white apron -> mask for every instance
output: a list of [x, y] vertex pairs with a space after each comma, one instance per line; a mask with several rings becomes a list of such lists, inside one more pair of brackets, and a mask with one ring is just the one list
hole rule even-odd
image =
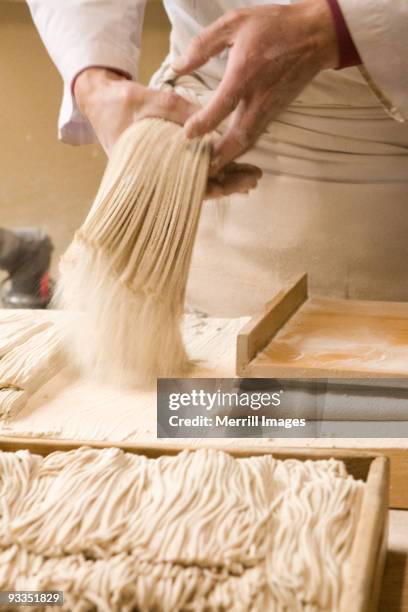
[[[204, 203], [191, 269], [187, 297], [190, 306], [217, 316], [240, 316], [252, 313], [273, 296], [279, 288], [301, 272], [308, 272], [311, 294], [365, 299], [408, 300], [408, 125], [396, 122], [387, 115], [357, 69], [322, 72], [294, 103], [272, 123], [253, 149], [243, 156], [243, 160], [260, 166], [265, 173], [259, 185], [249, 196], [239, 195]], [[167, 60], [152, 79], [151, 86], [158, 88], [172, 86], [182, 95], [203, 105], [210, 98], [219, 81], [205, 72], [175, 80]]]

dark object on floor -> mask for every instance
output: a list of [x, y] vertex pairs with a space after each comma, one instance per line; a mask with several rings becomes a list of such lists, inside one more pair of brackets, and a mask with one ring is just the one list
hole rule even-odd
[[35, 309], [46, 308], [51, 298], [51, 285], [49, 277], [49, 269], [53, 247], [51, 240], [44, 231], [38, 228], [22, 228], [24, 229], [12, 230], [0, 229], [0, 270], [6, 271], [8, 275], [2, 284], [0, 298], [4, 308], [20, 308]]

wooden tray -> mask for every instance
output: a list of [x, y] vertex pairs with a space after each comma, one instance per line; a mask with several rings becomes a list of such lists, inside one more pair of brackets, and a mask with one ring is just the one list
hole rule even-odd
[[260, 378], [278, 377], [287, 378], [379, 378], [408, 377], [408, 303], [367, 301], [308, 297], [307, 275], [303, 275], [289, 288], [281, 291], [272, 301], [267, 304], [261, 313], [250, 320], [238, 335], [236, 368], [238, 376]]
[[[346, 451], [338, 449], [320, 449], [298, 448], [260, 449], [240, 448], [235, 450], [222, 449], [236, 457], [263, 455], [269, 452], [279, 459], [295, 458], [301, 460], [311, 460], [334, 458], [344, 461], [348, 472], [356, 478], [366, 481], [366, 486], [360, 512], [352, 554], [348, 581], [342, 595], [339, 612], [373, 612], [377, 609], [386, 554], [389, 476], [389, 462], [386, 457], [362, 451]], [[0, 438], [0, 450], [13, 451], [25, 449], [44, 456], [57, 450], [61, 451], [74, 449], [84, 445], [97, 448], [117, 447], [129, 452], [137, 453], [152, 457], [168, 454], [173, 455], [181, 451], [182, 447], [171, 446], [165, 447], [158, 443], [147, 446], [139, 446], [135, 444], [115, 444], [103, 442], [44, 440], [25, 438]]]

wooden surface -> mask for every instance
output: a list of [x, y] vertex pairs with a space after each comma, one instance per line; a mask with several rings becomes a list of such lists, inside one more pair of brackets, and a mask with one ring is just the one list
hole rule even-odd
[[[390, 462], [390, 481], [389, 504], [390, 508], [408, 510], [408, 488], [407, 484], [408, 480], [408, 450], [396, 448], [385, 448], [381, 449], [373, 448], [375, 449], [370, 449], [373, 454], [383, 454], [389, 458]], [[393, 443], [391, 439], [389, 443]]]
[[[237, 345], [237, 352], [245, 357], [238, 362], [238, 375], [252, 377], [367, 377], [408, 377], [408, 303], [390, 302], [377, 302], [322, 298], [309, 298], [297, 308], [292, 309], [292, 313], [278, 331], [274, 324], [268, 326], [275, 314], [279, 317], [282, 308], [280, 300], [269, 303], [261, 319], [262, 325], [261, 332], [264, 348], [254, 356], [254, 351], [244, 351], [245, 345], [251, 343], [251, 336], [260, 329], [259, 316], [252, 319], [241, 332]], [[255, 348], [262, 345], [258, 338]], [[289, 289], [285, 296], [292, 295]]]
[[340, 607], [340, 612], [348, 612], [352, 610], [356, 612], [369, 612], [377, 608], [378, 601], [385, 560], [387, 535], [388, 498], [389, 478], [389, 464], [385, 457], [377, 457], [371, 464], [366, 484], [366, 488], [360, 512], [350, 565], [350, 574], [353, 578], [343, 592]]

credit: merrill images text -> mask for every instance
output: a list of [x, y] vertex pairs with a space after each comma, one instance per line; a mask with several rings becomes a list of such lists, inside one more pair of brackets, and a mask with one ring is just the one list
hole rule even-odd
[[306, 419], [278, 418], [270, 418], [263, 415], [251, 415], [243, 417], [217, 416], [213, 417], [199, 415], [192, 417], [180, 417], [176, 414], [169, 417], [169, 424], [174, 427], [219, 427], [281, 427], [285, 428], [302, 427], [306, 427]]

